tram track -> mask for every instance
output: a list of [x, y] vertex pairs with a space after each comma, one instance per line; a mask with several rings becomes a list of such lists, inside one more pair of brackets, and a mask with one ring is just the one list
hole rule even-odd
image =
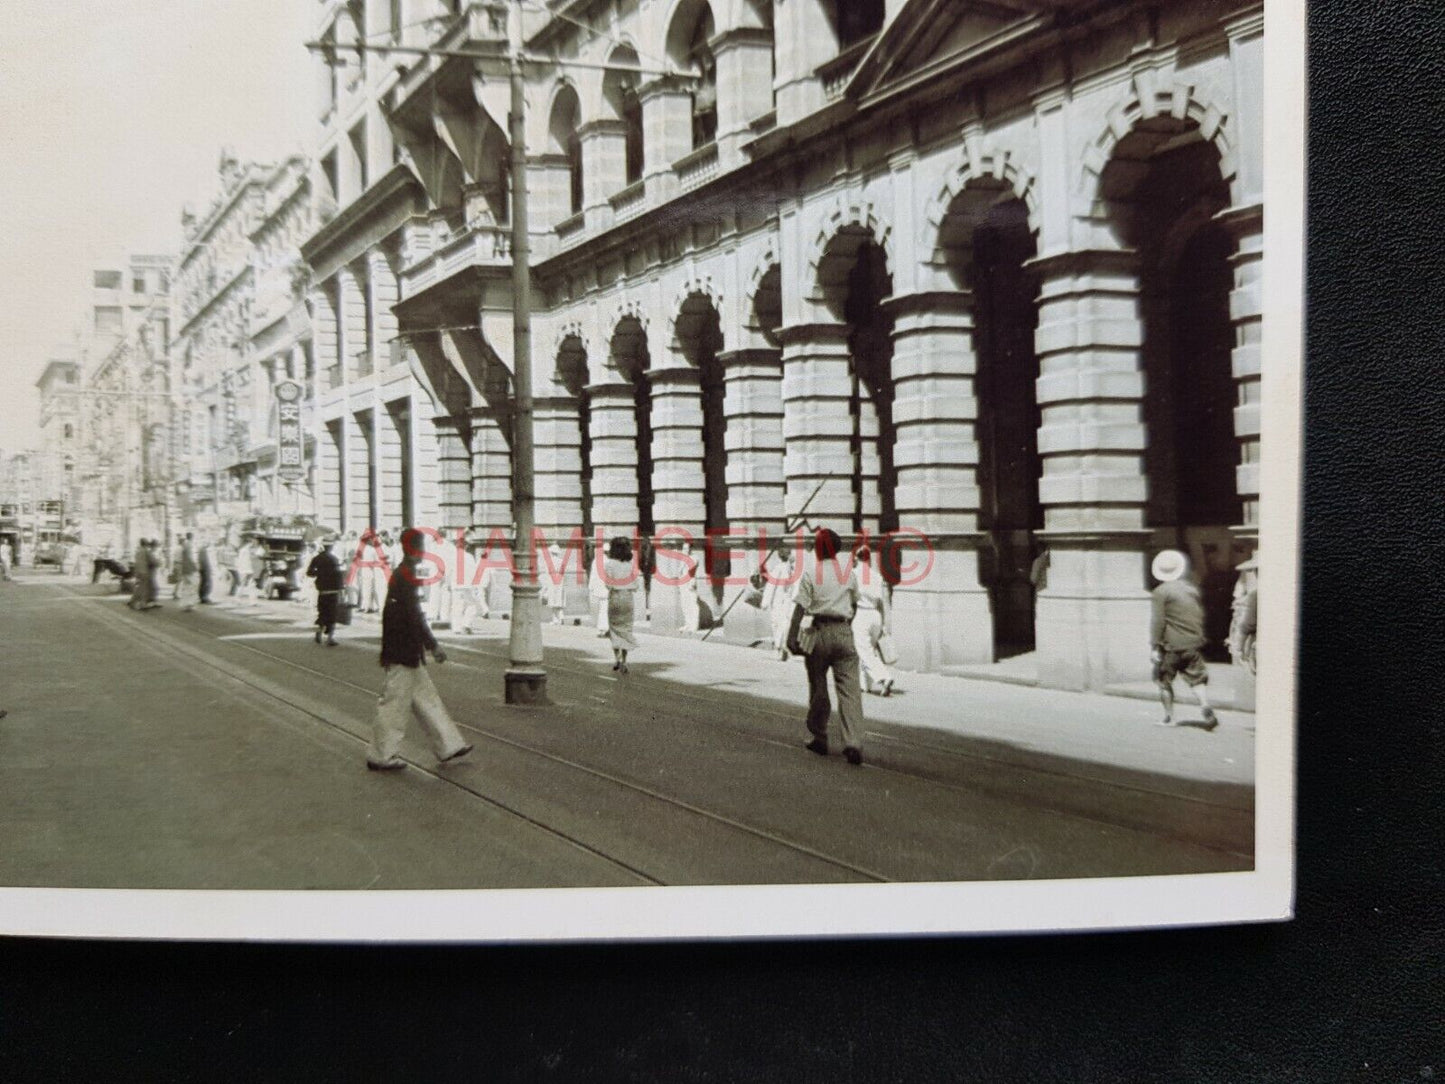
[[[459, 728], [478, 737], [640, 795], [648, 799], [819, 862], [866, 882], [885, 883], [895, 878], [762, 828], [551, 752], [543, 750], [469, 722], [458, 722]], [[251, 677], [207, 651], [196, 648], [172, 634], [151, 627], [148, 637], [165, 648], [211, 669], [253, 692], [310, 718], [364, 746], [368, 740], [301, 701], [274, 688], [270, 682]], [[408, 759], [409, 768], [458, 789], [507, 814], [592, 855], [654, 886], [668, 882], [576, 835], [553, 826], [446, 773], [436, 772]], [[242, 642], [228, 641], [230, 646], [373, 698], [376, 690]], [[106, 613], [104, 617], [129, 629], [146, 629], [140, 620], [130, 621], [123, 615]]]

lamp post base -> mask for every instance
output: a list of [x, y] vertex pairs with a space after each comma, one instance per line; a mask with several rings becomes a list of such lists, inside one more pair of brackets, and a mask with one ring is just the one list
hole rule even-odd
[[508, 670], [504, 673], [504, 703], [524, 706], [548, 704], [546, 672], [542, 670]]

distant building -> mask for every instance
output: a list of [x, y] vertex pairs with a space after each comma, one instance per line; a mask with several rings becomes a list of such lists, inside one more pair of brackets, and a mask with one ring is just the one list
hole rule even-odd
[[168, 538], [174, 509], [172, 498], [174, 422], [168, 348], [170, 332], [170, 256], [136, 255], [92, 272], [91, 304], [80, 348], [82, 391], [81, 443], [77, 458], [78, 520], [85, 543], [129, 547], [140, 537]]

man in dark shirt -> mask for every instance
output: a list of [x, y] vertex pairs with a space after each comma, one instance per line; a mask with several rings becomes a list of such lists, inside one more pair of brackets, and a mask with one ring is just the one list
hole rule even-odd
[[1184, 578], [1188, 568], [1188, 559], [1178, 550], [1164, 550], [1155, 557], [1151, 571], [1159, 584], [1152, 592], [1151, 655], [1165, 713], [1161, 726], [1173, 726], [1174, 677], [1182, 675], [1197, 697], [1202, 709], [1205, 729], [1213, 730], [1219, 723], [1207, 697], [1208, 672], [1200, 651], [1204, 644], [1204, 613], [1198, 587]]
[[328, 539], [323, 542], [321, 551], [316, 554], [308, 565], [306, 575], [314, 580], [317, 592], [317, 610], [315, 642], [320, 643], [324, 634], [328, 646], [336, 646], [334, 632], [338, 617], [338, 606], [344, 580], [339, 562], [333, 551], [334, 540]]
[[379, 701], [372, 739], [367, 751], [367, 767], [372, 770], [393, 770], [407, 766], [398, 753], [410, 714], [415, 713], [428, 737], [441, 764], [456, 761], [472, 751], [472, 746], [465, 742], [443, 704], [425, 666], [425, 653], [430, 652], [437, 663], [445, 662], [446, 655], [429, 630], [419, 599], [419, 567], [425, 546], [425, 536], [413, 527], [402, 533], [403, 561], [391, 576], [382, 613], [382, 643], [380, 661], [387, 674]]

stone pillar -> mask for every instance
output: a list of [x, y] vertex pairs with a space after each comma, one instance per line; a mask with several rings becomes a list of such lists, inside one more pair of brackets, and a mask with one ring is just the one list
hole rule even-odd
[[853, 420], [850, 407], [852, 383], [846, 325], [830, 323], [792, 325], [779, 330], [783, 368], [782, 390], [785, 486], [785, 514], [795, 517], [812, 496], [805, 515], [816, 525], [829, 526], [843, 535], [851, 534], [856, 500], [852, 485], [853, 461]]
[[[738, 552], [733, 560], [732, 577], [750, 576], [758, 570], [762, 555], [757, 532], [766, 531], [770, 549], [782, 544], [785, 488], [781, 351], [770, 346], [719, 353], [718, 361], [723, 369], [727, 499], [727, 518], [732, 530], [747, 534], [730, 545]], [[769, 614], [753, 607], [737, 603], [726, 618], [724, 634], [732, 641], [749, 642], [771, 636]], [[724, 593], [725, 606], [741, 587], [729, 586]]]
[[563, 540], [584, 523], [584, 466], [582, 458], [582, 402], [569, 396], [557, 395], [534, 398], [534, 460], [536, 525], [551, 539]]
[[404, 440], [409, 422], [398, 415], [398, 411], [406, 409], [406, 400], [380, 406], [376, 412], [377, 514], [379, 527], [393, 531], [406, 526], [403, 496], [404, 490], [404, 475], [407, 468]]
[[821, 82], [814, 73], [819, 66], [836, 53], [836, 37], [829, 24], [822, 5], [818, 3], [777, 4], [775, 31], [777, 72], [775, 77], [778, 126], [790, 124], [814, 112], [826, 103]]
[[433, 440], [436, 448], [438, 525], [450, 537], [458, 530], [469, 530], [472, 525], [472, 483], [469, 421], [465, 417], [437, 416], [432, 419]]
[[311, 321], [316, 369], [316, 392], [318, 399], [331, 389], [331, 375], [341, 356], [336, 308], [332, 295], [332, 283], [325, 283], [311, 294], [313, 309]]
[[511, 454], [503, 428], [504, 421], [494, 407], [479, 407], [470, 410], [472, 485], [472, 525], [485, 534], [495, 528], [510, 536], [512, 524], [511, 497]]
[[367, 410], [354, 415], [354, 423], [347, 426], [345, 479], [346, 483], [347, 520], [349, 529], [360, 531], [369, 526], [378, 526], [373, 520], [373, 495], [371, 489], [371, 467], [375, 440], [373, 411]]
[[398, 335], [398, 324], [392, 310], [399, 300], [399, 286], [395, 272], [385, 253], [378, 249], [371, 249], [366, 256], [369, 286], [372, 296], [373, 329], [369, 345], [373, 353], [374, 370], [379, 371], [391, 364], [392, 357], [392, 344]]
[[[703, 415], [699, 370], [675, 355], [673, 366], [651, 370], [652, 402], [651, 406], [654, 519], [657, 529], [674, 528], [688, 533], [672, 535], [663, 548], [674, 551], [681, 548], [683, 538], [691, 537], [693, 558], [701, 564], [704, 554], [705, 520], [703, 450]], [[681, 587], [664, 584], [654, 577], [649, 602], [656, 629], [672, 632], [682, 624]], [[659, 554], [658, 573], [674, 580], [682, 574], [685, 561]], [[705, 580], [699, 578], [699, 592], [711, 594]]]
[[614, 118], [598, 118], [579, 127], [583, 164], [583, 209], [588, 231], [604, 229], [612, 224], [613, 213], [609, 198], [626, 187], [625, 122]]
[[639, 87], [639, 99], [642, 107], [644, 136], [644, 162], [643, 175], [646, 197], [652, 204], [674, 196], [678, 188], [672, 164], [691, 152], [691, 96], [686, 82], [670, 77], [659, 77]]
[[1042, 281], [1036, 342], [1041, 376], [1037, 385], [1042, 421], [1039, 433], [1045, 530], [1038, 537], [1051, 553], [1047, 588], [1037, 598], [1036, 629], [1039, 683], [1053, 687], [1100, 689], [1119, 681], [1146, 678], [1150, 611], [1147, 570], [1151, 534], [1144, 526], [1147, 488], [1144, 461], [1142, 342], [1137, 261], [1132, 251], [1075, 251], [1030, 262]]
[[750, 124], [773, 110], [773, 34], [768, 29], [739, 27], [719, 34], [709, 42], [717, 62], [718, 124], [717, 139], [722, 169], [742, 163], [741, 145], [752, 137]]
[[604, 537], [614, 533], [629, 533], [638, 525], [637, 430], [634, 386], [619, 375], [609, 374], [612, 378], [606, 382], [588, 386], [593, 514], [594, 524], [604, 532]]
[[1237, 491], [1243, 504], [1243, 521], [1239, 533], [1256, 545], [1258, 541], [1260, 476], [1262, 289], [1263, 241], [1263, 212], [1261, 204], [1224, 211], [1220, 218], [1236, 239], [1236, 251], [1232, 259], [1234, 286], [1230, 296], [1231, 319], [1235, 329], [1235, 342], [1232, 352], [1232, 369], [1237, 391], [1234, 419], [1235, 433], [1240, 445], [1240, 463], [1237, 469]]
[[345, 451], [345, 418], [328, 422], [323, 425], [319, 442], [318, 469], [318, 484], [320, 492], [320, 515], [322, 523], [340, 531], [344, 527], [343, 518], [344, 496], [342, 490], [342, 474]]
[[339, 319], [340, 337], [339, 347], [344, 384], [356, 378], [356, 354], [366, 348], [368, 343], [368, 333], [366, 315], [366, 302], [361, 291], [366, 287], [350, 266], [338, 269], [336, 277], [339, 291]]
[[753, 531], [762, 527], [775, 537], [783, 526], [785, 485], [782, 384], [782, 352], [774, 347], [725, 351], [717, 357], [723, 368], [725, 385], [724, 410], [726, 421], [725, 444], [727, 452], [727, 514], [729, 523]]
[[895, 495], [900, 531], [921, 536], [916, 551], [910, 546], [909, 562], [920, 562], [918, 582], [910, 575], [894, 591], [895, 632], [903, 668], [933, 670], [943, 666], [994, 662], [993, 623], [987, 591], [980, 583], [977, 545], [979, 506], [976, 376], [972, 293], [944, 290], [898, 296], [885, 303], [894, 322], [892, 371], [895, 393], [893, 416], [896, 434], [894, 461], [898, 477]]

